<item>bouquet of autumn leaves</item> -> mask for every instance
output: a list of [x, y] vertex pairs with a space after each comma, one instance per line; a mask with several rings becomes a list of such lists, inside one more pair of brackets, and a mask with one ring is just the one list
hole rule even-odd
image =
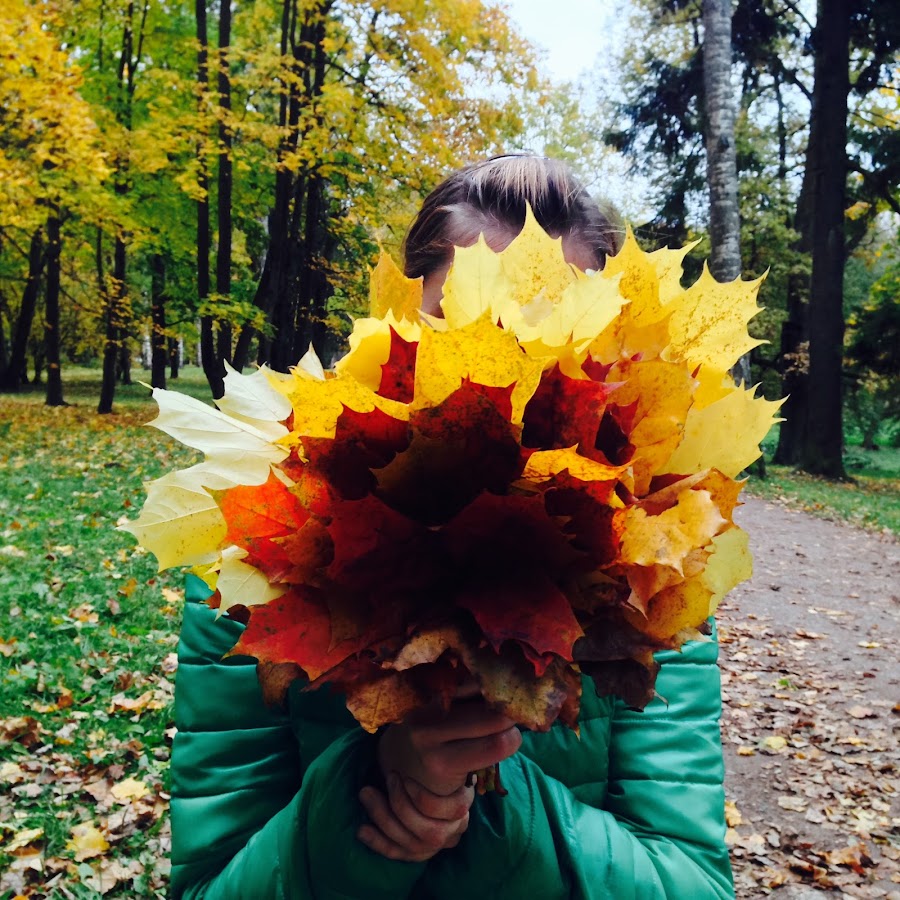
[[262, 369], [247, 377], [230, 371], [218, 410], [174, 392], [153, 391], [161, 410], [153, 425], [205, 454], [205, 461], [152, 482], [140, 519], [124, 527], [159, 559], [160, 568], [190, 565], [215, 591], [210, 604], [247, 624], [232, 654], [255, 656], [266, 699], [278, 701], [296, 677], [310, 690], [328, 684], [344, 693], [349, 710], [370, 732], [436, 700], [448, 705], [460, 685], [474, 679], [487, 701], [522, 726], [545, 731], [557, 720], [576, 728], [584, 673], [602, 694], [614, 693], [640, 709], [654, 696], [655, 652], [697, 637], [724, 594], [751, 573], [746, 534], [731, 519], [742, 484], [734, 479], [754, 458], [779, 406], [732, 382], [727, 370], [757, 342], [746, 333], [759, 282], [716, 283], [707, 271], [687, 290], [680, 286], [685, 249], [643, 253], [631, 234], [602, 272], [582, 272], [565, 262], [560, 241], [549, 238], [529, 213], [524, 229], [506, 250], [496, 254], [482, 241], [457, 251], [444, 287], [443, 320], [421, 314], [422, 281], [406, 279], [386, 255], [371, 275], [371, 318], [356, 320], [348, 353], [327, 373], [311, 351], [289, 375]]

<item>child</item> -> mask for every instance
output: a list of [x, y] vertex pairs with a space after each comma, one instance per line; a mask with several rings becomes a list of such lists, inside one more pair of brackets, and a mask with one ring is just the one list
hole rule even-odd
[[[734, 897], [724, 833], [723, 763], [718, 727], [720, 697], [715, 642], [695, 643], [659, 656], [658, 698], [638, 713], [612, 697], [598, 698], [591, 682], [585, 681], [579, 735], [557, 725], [548, 733], [521, 733], [512, 721], [489, 709], [474, 689], [461, 692], [448, 713], [426, 710], [404, 725], [389, 726], [376, 735], [363, 733], [335, 695], [291, 689], [287, 714], [275, 714], [261, 702], [253, 659], [220, 657], [236, 642], [242, 627], [197, 603], [209, 593], [200, 581], [191, 578], [180, 649], [172, 769], [173, 893], [176, 898], [395, 900], [402, 898], [608, 898], [612, 900]], [[470, 246], [482, 232], [492, 249], [503, 249], [522, 227], [528, 202], [542, 228], [562, 239], [567, 260], [583, 269], [600, 269], [617, 247], [618, 231], [561, 163], [532, 156], [503, 156], [455, 172], [426, 199], [404, 243], [406, 275], [424, 278], [423, 311], [440, 315], [441, 288], [456, 246]], [[476, 796], [467, 774], [501, 761], [506, 796]]]

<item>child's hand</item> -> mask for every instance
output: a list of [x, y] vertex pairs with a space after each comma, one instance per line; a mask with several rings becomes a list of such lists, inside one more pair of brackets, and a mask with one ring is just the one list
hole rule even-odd
[[388, 797], [374, 787], [366, 787], [360, 793], [360, 799], [372, 823], [360, 827], [358, 838], [370, 849], [390, 859], [413, 862], [426, 861], [442, 850], [456, 846], [468, 825], [469, 811], [474, 795], [474, 788], [464, 786], [448, 796], [435, 795], [411, 779], [404, 779], [392, 772], [387, 779]]
[[512, 720], [492, 710], [476, 692], [462, 690], [447, 712], [437, 709], [423, 711], [408, 723], [389, 727], [382, 733], [378, 746], [378, 761], [388, 787], [387, 798], [375, 788], [365, 787], [359, 796], [373, 823], [360, 828], [359, 838], [371, 849], [389, 858], [410, 861], [425, 861], [443, 849], [455, 846], [468, 825], [468, 814], [474, 795], [474, 788], [465, 784], [470, 773], [487, 768], [514, 754], [521, 744], [521, 734]]
[[416, 781], [433, 794], [450, 795], [464, 785], [470, 773], [489, 767], [514, 754], [521, 744], [521, 735], [512, 720], [490, 708], [480, 695], [459, 697], [446, 712], [439, 709], [424, 710], [403, 725], [389, 726], [381, 736], [378, 746], [378, 761], [385, 779], [393, 772]]

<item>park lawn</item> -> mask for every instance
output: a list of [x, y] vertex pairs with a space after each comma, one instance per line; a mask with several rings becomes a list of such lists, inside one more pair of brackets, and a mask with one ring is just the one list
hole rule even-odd
[[[100, 373], [93, 370], [67, 370], [66, 397], [73, 407], [46, 409], [39, 388], [0, 401], [0, 748], [0, 900], [22, 897], [165, 897], [169, 848], [167, 775], [172, 723], [172, 680], [182, 601], [180, 574], [156, 572], [153, 557], [135, 550], [132, 537], [114, 529], [123, 517], [135, 517], [143, 501], [143, 482], [192, 463], [194, 454], [145, 424], [156, 414], [146, 389], [137, 385], [119, 388], [114, 416], [95, 415]], [[751, 492], [900, 533], [899, 456], [883, 451], [858, 471], [856, 485], [831, 485], [771, 467], [768, 481], [750, 480]], [[192, 367], [173, 386], [206, 400], [209, 396], [200, 371]]]
[[[100, 373], [88, 373], [65, 390], [71, 407], [48, 409], [39, 390], [0, 401], [0, 748], [0, 897], [164, 897], [166, 893], [169, 845], [167, 776], [172, 719], [172, 677], [182, 601], [180, 574], [157, 574], [153, 556], [135, 551], [133, 537], [115, 529], [123, 517], [135, 517], [143, 501], [142, 482], [191, 463], [194, 453], [145, 425], [156, 408], [140, 385], [121, 389], [114, 416], [95, 415]], [[195, 370], [190, 392], [203, 396]]]
[[752, 475], [746, 489], [750, 494], [806, 511], [818, 516], [881, 531], [887, 530], [900, 537], [900, 449], [883, 447], [876, 451], [865, 451], [858, 447], [849, 447], [845, 461], [849, 479], [844, 482], [832, 482], [796, 471], [789, 467], [768, 465], [765, 480]]

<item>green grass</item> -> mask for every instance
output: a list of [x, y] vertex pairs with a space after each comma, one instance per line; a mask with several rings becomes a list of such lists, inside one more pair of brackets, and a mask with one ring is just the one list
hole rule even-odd
[[[165, 897], [167, 858], [167, 772], [172, 689], [171, 674], [181, 610], [179, 573], [158, 576], [152, 556], [135, 552], [132, 537], [115, 529], [122, 517], [135, 517], [143, 501], [143, 482], [191, 462], [194, 454], [143, 423], [153, 417], [155, 406], [142, 386], [120, 389], [114, 416], [95, 415], [100, 373], [85, 370], [65, 387], [70, 407], [47, 409], [38, 390], [0, 399], [0, 739], [0, 898], [23, 896]], [[97, 828], [111, 847], [94, 855], [67, 848], [74, 826], [87, 823]], [[108, 791], [129, 777], [142, 784], [146, 796], [117, 798]], [[177, 384], [200, 396], [209, 396], [195, 370]], [[17, 849], [15, 837], [34, 829], [41, 833]]]
[[[67, 403], [95, 410], [99, 400], [102, 374], [100, 368], [63, 365], [62, 373], [64, 398]], [[148, 389], [138, 382], [150, 383], [150, 373], [136, 366], [132, 371], [133, 384], [129, 385], [117, 384], [114, 407], [123, 411], [146, 407], [149, 411], [153, 405], [148, 405]], [[203, 400], [209, 400], [211, 396], [208, 384], [201, 368], [194, 366], [182, 367], [177, 379], [167, 381], [167, 387]], [[9, 398], [14, 397], [16, 402], [44, 403], [46, 383], [34, 384], [28, 383], [15, 395], [0, 395]]]
[[866, 451], [859, 447], [850, 446], [845, 456], [845, 464], [850, 481], [832, 482], [796, 471], [789, 467], [767, 464], [767, 476], [764, 480], [752, 475], [748, 487], [748, 493], [768, 499], [779, 501], [819, 516], [878, 530], [886, 529], [900, 536], [900, 449], [882, 447], [876, 451]]

